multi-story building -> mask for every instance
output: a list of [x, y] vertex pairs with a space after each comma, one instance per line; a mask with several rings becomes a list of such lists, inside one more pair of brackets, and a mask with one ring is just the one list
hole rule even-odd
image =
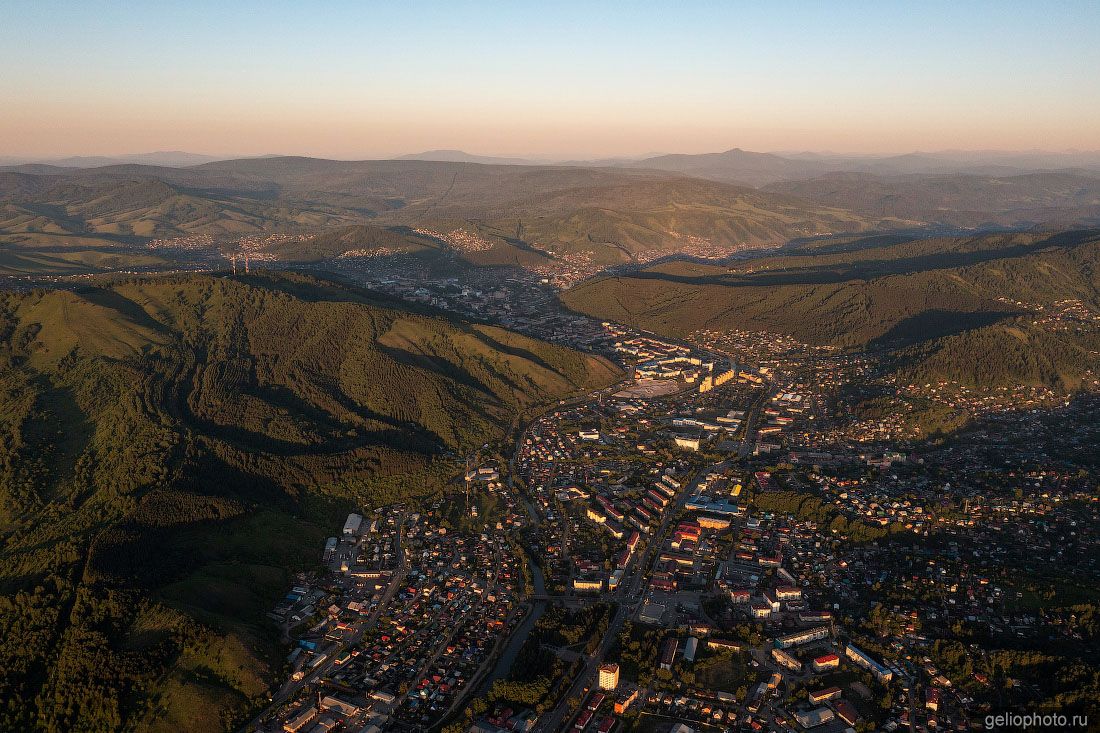
[[829, 637], [830, 629], [826, 626], [822, 626], [796, 632], [779, 637], [775, 641], [775, 646], [781, 649], [784, 649], [803, 644], [824, 639]]
[[889, 682], [893, 677], [893, 672], [861, 650], [849, 643], [845, 648], [845, 656], [857, 665], [871, 672], [874, 677], [881, 682]]
[[619, 668], [618, 664], [612, 663], [600, 665], [598, 672], [598, 685], [601, 690], [615, 690], [619, 682]]

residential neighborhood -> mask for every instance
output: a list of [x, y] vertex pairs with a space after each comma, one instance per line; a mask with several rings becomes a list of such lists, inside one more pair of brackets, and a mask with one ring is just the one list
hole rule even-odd
[[[828, 731], [969, 729], [990, 709], [991, 685], [1012, 667], [958, 639], [964, 628], [1023, 639], [1075, 634], [1070, 619], [1046, 615], [1005, 568], [1040, 568], [1053, 562], [1082, 577], [1097, 571], [1097, 535], [1085, 529], [1100, 513], [1094, 486], [1052, 457], [1017, 441], [927, 444], [910, 424], [865, 421], [852, 407], [878, 367], [869, 360], [751, 333], [701, 334], [679, 344], [604, 322], [577, 338], [623, 363], [630, 382], [550, 407], [519, 426], [508, 441], [470, 458], [451, 491], [419, 511], [402, 505], [351, 515], [323, 550], [325, 573], [302, 576], [272, 614], [296, 642], [290, 678], [254, 729], [296, 731], [358, 730], [535, 731]], [[939, 384], [935, 399], [968, 414], [979, 432], [1027, 404], [1049, 404], [1049, 395], [1013, 393], [1004, 401]], [[1026, 700], [1030, 683], [1016, 678], [1008, 688]], [[1064, 405], [1066, 419], [1084, 419], [1083, 407]], [[933, 388], [912, 385], [898, 395], [930, 395]], [[1065, 425], [1033, 425], [1031, 431], [1071, 430]], [[1016, 451], [1018, 463], [1004, 463], [1006, 451]]]

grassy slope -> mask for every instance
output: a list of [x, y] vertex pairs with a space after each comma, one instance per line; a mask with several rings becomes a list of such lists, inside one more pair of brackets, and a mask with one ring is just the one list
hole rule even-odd
[[520, 198], [515, 195], [478, 207], [433, 202], [430, 207], [412, 206], [385, 216], [406, 221], [430, 215], [469, 216], [483, 234], [520, 240], [536, 250], [559, 254], [583, 254], [600, 263], [615, 264], [631, 261], [639, 255], [680, 251], [703, 244], [738, 249], [754, 246], [777, 246], [792, 238], [814, 234], [863, 230], [874, 225], [901, 224], [857, 216], [837, 208], [810, 205], [789, 197], [764, 194], [748, 188], [679, 177], [656, 180], [642, 180], [543, 191]]
[[870, 174], [838, 173], [805, 180], [777, 183], [767, 186], [766, 190], [863, 213], [868, 216], [889, 216], [962, 226], [989, 224], [1015, 225], [1024, 222], [1068, 223], [1077, 222], [1096, 222], [1100, 215], [1100, 177], [1051, 171], [1012, 176], [951, 175], [883, 177]]
[[[96, 235], [104, 246], [117, 246], [108, 237], [173, 237], [202, 233], [225, 238], [260, 232], [315, 232], [341, 225], [375, 223], [431, 226], [453, 221], [494, 240], [494, 251], [468, 258], [474, 264], [538, 264], [546, 261], [545, 252], [586, 255], [600, 263], [628, 262], [640, 253], [675, 251], [700, 240], [725, 248], [780, 244], [790, 238], [824, 232], [855, 231], [898, 223], [737, 186], [653, 171], [398, 161], [344, 162], [289, 158], [224, 162], [188, 169], [167, 169], [143, 166], [115, 166], [45, 175], [0, 173], [0, 235], [22, 235], [24, 246], [37, 245], [44, 235]], [[312, 259], [333, 248], [323, 245], [283, 246], [279, 253], [289, 259]]]
[[92, 730], [124, 727], [219, 730], [227, 727], [259, 701], [282, 661], [261, 614], [285, 588], [289, 570], [316, 562], [318, 547], [350, 500], [374, 502], [432, 492], [452, 467], [443, 454], [481, 442], [525, 406], [614, 380], [615, 371], [604, 362], [495, 328], [467, 325], [388, 308], [361, 291], [299, 277], [254, 276], [244, 281], [198, 277], [130, 281], [104, 288], [5, 296], [0, 303], [0, 606], [4, 641], [0, 671], [0, 729]]
[[24, 242], [14, 243], [0, 236], [0, 275], [20, 276], [25, 275], [68, 275], [86, 273], [101, 273], [123, 269], [169, 266], [170, 262], [164, 258], [142, 252], [118, 249], [91, 238], [88, 247], [72, 247], [60, 248], [43, 243], [39, 245], [28, 245]]
[[[1088, 343], [1073, 334], [1039, 334], [1015, 305], [997, 300], [1002, 297], [1047, 306], [1060, 299], [1079, 299], [1095, 307], [1100, 303], [1100, 239], [1095, 231], [1059, 235], [1023, 234], [912, 242], [837, 252], [756, 259], [732, 268], [682, 263], [663, 264], [628, 276], [595, 278], [564, 295], [565, 304], [579, 311], [680, 337], [701, 328], [765, 330], [789, 334], [805, 342], [853, 347], [901, 347], [924, 342], [923, 349], [903, 352], [910, 367], [938, 353], [938, 359], [927, 361], [928, 374], [979, 376], [954, 356], [990, 348], [990, 359], [1019, 364], [1018, 372], [1030, 381], [1061, 381], [1094, 362]], [[1010, 357], [1018, 349], [1042, 352]]]

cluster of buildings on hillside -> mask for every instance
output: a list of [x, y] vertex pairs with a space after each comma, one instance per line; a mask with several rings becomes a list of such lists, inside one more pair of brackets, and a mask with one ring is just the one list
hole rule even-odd
[[420, 513], [394, 507], [367, 515], [350, 514], [339, 537], [329, 539], [324, 550], [329, 574], [311, 581], [303, 576], [275, 612], [298, 643], [288, 659], [293, 673], [284, 691], [286, 699], [259, 729], [289, 733], [325, 733], [334, 729], [369, 732], [405, 725], [424, 730], [447, 715], [489, 672], [502, 642], [517, 620], [518, 604], [524, 593], [524, 565], [504, 536], [490, 533], [472, 536], [446, 528], [448, 508], [442, 500]]

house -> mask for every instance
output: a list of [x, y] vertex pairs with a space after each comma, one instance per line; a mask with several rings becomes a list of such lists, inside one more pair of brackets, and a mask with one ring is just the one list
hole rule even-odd
[[764, 601], [759, 600], [755, 600], [750, 603], [750, 609], [752, 617], [755, 618], [762, 619], [770, 617], [772, 610], [771, 605]]
[[633, 702], [638, 698], [639, 692], [638, 688], [633, 688], [629, 693], [621, 696], [614, 704], [614, 712], [619, 715], [620, 715], [627, 711]]
[[784, 649], [828, 638], [830, 631], [828, 626], [822, 626], [796, 632], [779, 637], [775, 641], [775, 646], [781, 649]]
[[858, 713], [853, 705], [847, 701], [842, 699], [837, 699], [832, 704], [837, 717], [850, 726], [854, 726], [859, 719]]
[[742, 650], [742, 644], [729, 640], [717, 638], [711, 638], [707, 640], [707, 648], [714, 649], [721, 651], [732, 651], [737, 652]]
[[820, 690], [808, 692], [808, 698], [812, 703], [817, 704], [840, 697], [843, 691], [838, 687], [834, 686]]
[[780, 586], [775, 589], [775, 596], [777, 600], [782, 601], [800, 600], [802, 596], [802, 592], [801, 589], [795, 586]]
[[804, 728], [812, 728], [829, 722], [833, 720], [835, 716], [830, 709], [824, 707], [820, 707], [813, 710], [795, 713], [795, 718], [800, 725]]
[[287, 733], [299, 733], [318, 716], [318, 707], [311, 705], [302, 709], [284, 723], [283, 730]]
[[778, 664], [794, 672], [801, 672], [802, 668], [802, 663], [796, 658], [779, 648], [773, 648], [771, 651], [772, 656]]
[[668, 638], [662, 644], [659, 652], [658, 663], [658, 669], [671, 671], [678, 649], [678, 641], [674, 638]]
[[889, 682], [893, 677], [893, 672], [861, 650], [849, 643], [845, 648], [845, 656], [857, 665], [871, 672], [876, 679], [881, 682]]

